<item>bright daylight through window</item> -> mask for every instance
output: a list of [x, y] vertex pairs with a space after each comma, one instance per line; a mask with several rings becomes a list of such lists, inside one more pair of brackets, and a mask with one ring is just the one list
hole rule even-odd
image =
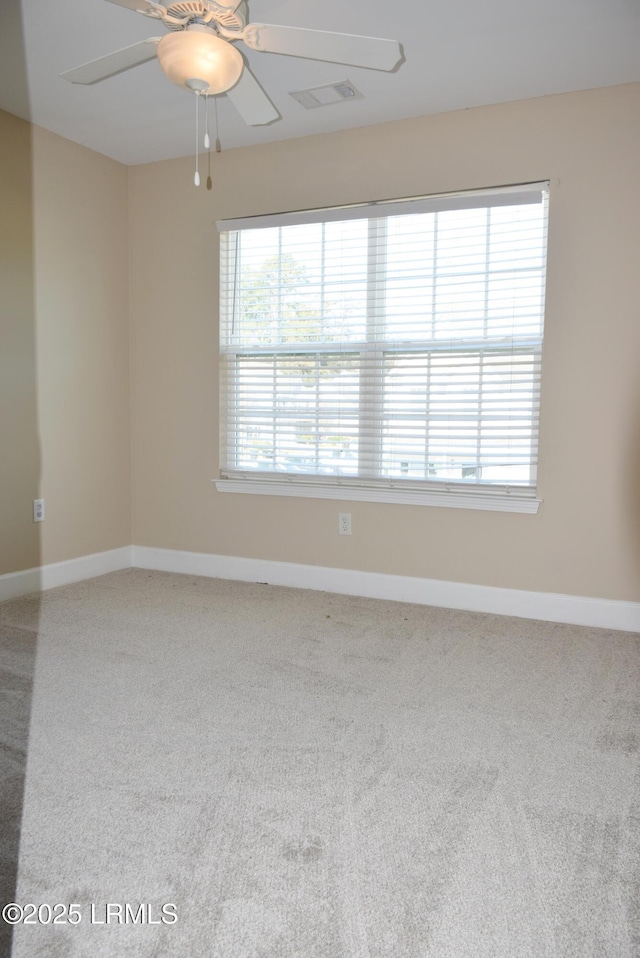
[[546, 182], [523, 186], [221, 222], [221, 479], [218, 488], [266, 493], [466, 505], [536, 511], [536, 479], [539, 400], [544, 308], [548, 195]]

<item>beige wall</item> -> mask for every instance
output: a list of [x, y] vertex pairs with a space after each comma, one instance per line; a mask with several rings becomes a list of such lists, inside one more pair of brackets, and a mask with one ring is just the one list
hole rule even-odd
[[40, 549], [38, 529], [31, 520], [31, 501], [38, 496], [40, 473], [40, 456], [37, 420], [33, 214], [31, 130], [27, 123], [0, 110], [0, 574], [40, 565]]
[[46, 519], [41, 527], [43, 564], [129, 545], [131, 541], [130, 494], [128, 253], [128, 188], [126, 167], [43, 130], [34, 127], [34, 218], [38, 401], [42, 462], [41, 494], [46, 500]]
[[[471, 110], [227, 152], [213, 158], [213, 191], [192, 187], [192, 159], [130, 168], [132, 360], [133, 535], [136, 544], [402, 574], [480, 584], [638, 601], [640, 594], [640, 84]], [[395, 505], [221, 494], [209, 480], [217, 475], [217, 218], [545, 179], [552, 179], [548, 286], [541, 425], [539, 490], [544, 502], [537, 516]], [[337, 535], [337, 513], [346, 509], [353, 514], [353, 537]]]
[[[128, 545], [131, 541], [128, 334], [128, 216], [127, 169], [121, 165], [4, 113], [0, 118], [2, 209], [2, 314], [3, 387], [0, 438], [4, 470], [0, 508], [0, 574]], [[32, 498], [45, 497], [46, 521], [36, 526], [32, 521]]]

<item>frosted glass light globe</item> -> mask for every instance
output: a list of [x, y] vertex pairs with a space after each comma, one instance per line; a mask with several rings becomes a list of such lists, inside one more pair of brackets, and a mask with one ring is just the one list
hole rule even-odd
[[207, 85], [205, 90], [200, 86], [201, 92], [212, 95], [226, 92], [236, 84], [242, 72], [244, 62], [241, 54], [233, 45], [217, 36], [210, 31], [202, 32], [196, 29], [171, 33], [161, 39], [157, 48], [157, 55], [161, 68], [169, 80], [186, 89], [194, 89], [196, 84], [189, 86], [186, 81], [198, 81]]

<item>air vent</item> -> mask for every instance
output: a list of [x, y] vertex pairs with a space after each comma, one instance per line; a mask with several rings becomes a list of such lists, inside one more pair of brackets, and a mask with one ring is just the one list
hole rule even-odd
[[289, 94], [306, 109], [312, 109], [356, 99], [363, 99], [363, 94], [358, 91], [350, 81], [346, 80], [340, 82], [300, 91], [294, 91]]

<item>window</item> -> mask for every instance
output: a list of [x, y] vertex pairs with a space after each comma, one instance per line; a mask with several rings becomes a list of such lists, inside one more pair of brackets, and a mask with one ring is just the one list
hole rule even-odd
[[546, 257], [547, 183], [218, 223], [221, 234], [221, 478], [222, 489], [464, 505], [535, 511], [538, 422]]

